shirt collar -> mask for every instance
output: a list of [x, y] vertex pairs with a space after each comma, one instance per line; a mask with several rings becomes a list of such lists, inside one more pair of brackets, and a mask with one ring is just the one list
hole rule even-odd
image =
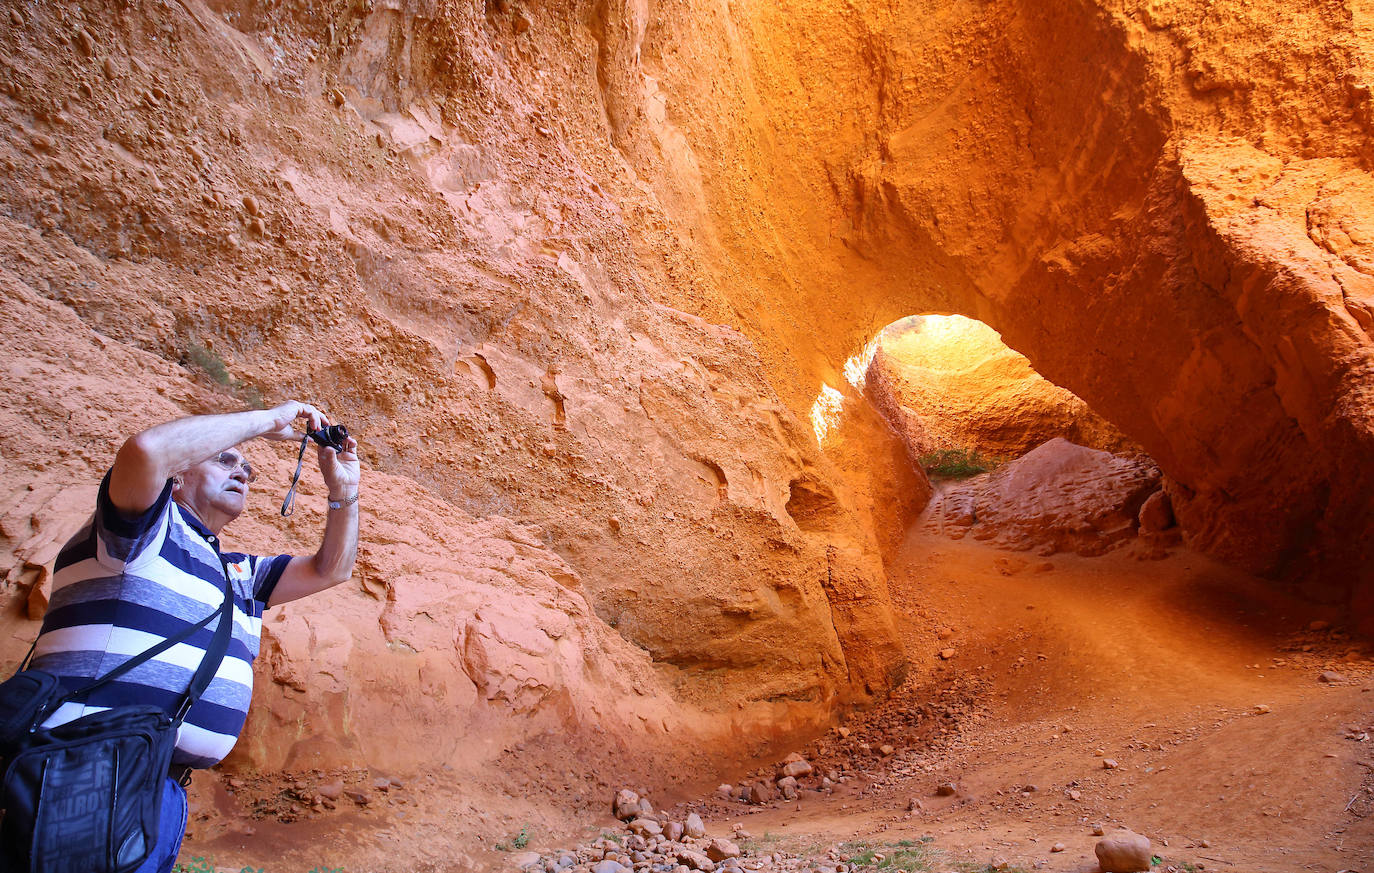
[[183, 507], [178, 504], [177, 508], [184, 522], [210, 544], [218, 548], [218, 537], [196, 517], [194, 513], [188, 511]]

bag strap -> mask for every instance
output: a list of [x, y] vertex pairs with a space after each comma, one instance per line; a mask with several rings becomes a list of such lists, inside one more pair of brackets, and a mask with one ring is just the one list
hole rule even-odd
[[179, 726], [191, 708], [207, 688], [216, 673], [227, 651], [231, 636], [233, 620], [233, 586], [225, 559], [219, 555], [225, 578], [225, 600], [220, 611], [221, 619], [209, 646], [196, 673], [189, 684], [185, 698], [174, 716], [174, 724]]
[[211, 643], [190, 683], [186, 696], [175, 717], [175, 722], [179, 724], [207, 687], [227, 651], [232, 622], [233, 590], [223, 556], [219, 556], [225, 577], [225, 596], [221, 608], [172, 637], [165, 639], [141, 653], [127, 660], [109, 672], [79, 689], [63, 696], [45, 709], [37, 721], [42, 721], [52, 712], [69, 701], [85, 696], [94, 690], [122, 676], [176, 645], [181, 643], [206, 626], [217, 616], [221, 618]]

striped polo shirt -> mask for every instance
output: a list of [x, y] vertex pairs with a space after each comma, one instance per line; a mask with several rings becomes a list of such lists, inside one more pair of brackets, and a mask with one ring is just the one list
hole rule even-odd
[[[122, 514], [108, 498], [109, 473], [101, 483], [93, 519], [66, 544], [55, 562], [52, 593], [31, 666], [58, 676], [64, 687], [74, 690], [223, 607], [225, 578], [217, 536], [171, 499], [171, 479], [149, 510], [135, 517]], [[225, 552], [223, 556], [233, 587], [233, 635], [217, 673], [179, 730], [173, 763], [208, 768], [229, 754], [244, 724], [252, 694], [252, 662], [259, 652], [262, 612], [291, 556], [262, 557]], [[151, 704], [175, 713], [220, 621], [216, 619], [184, 641], [78, 701], [63, 704], [44, 725], [49, 727], [118, 705]]]

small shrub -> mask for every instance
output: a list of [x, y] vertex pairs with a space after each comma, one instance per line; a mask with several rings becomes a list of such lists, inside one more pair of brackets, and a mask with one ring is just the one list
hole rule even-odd
[[920, 457], [918, 461], [928, 474], [944, 478], [966, 478], [990, 471], [999, 465], [998, 459], [981, 455], [976, 449], [941, 449]]
[[189, 862], [176, 864], [172, 869], [172, 873], [215, 873], [216, 868], [211, 860], [203, 857], [193, 857]]
[[521, 831], [512, 840], [513, 847], [518, 850], [523, 849], [528, 845], [529, 839], [526, 828], [522, 827]]
[[846, 863], [879, 871], [930, 871], [930, 859], [924, 846], [908, 840], [904, 840], [894, 844], [871, 845], [863, 842], [844, 843], [840, 848]]

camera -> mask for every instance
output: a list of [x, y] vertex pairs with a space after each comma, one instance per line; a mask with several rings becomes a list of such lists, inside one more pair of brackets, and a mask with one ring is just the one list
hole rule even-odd
[[346, 427], [342, 425], [327, 425], [319, 429], [305, 432], [307, 437], [322, 447], [330, 447], [340, 454], [345, 450], [345, 443], [348, 437], [348, 432]]

